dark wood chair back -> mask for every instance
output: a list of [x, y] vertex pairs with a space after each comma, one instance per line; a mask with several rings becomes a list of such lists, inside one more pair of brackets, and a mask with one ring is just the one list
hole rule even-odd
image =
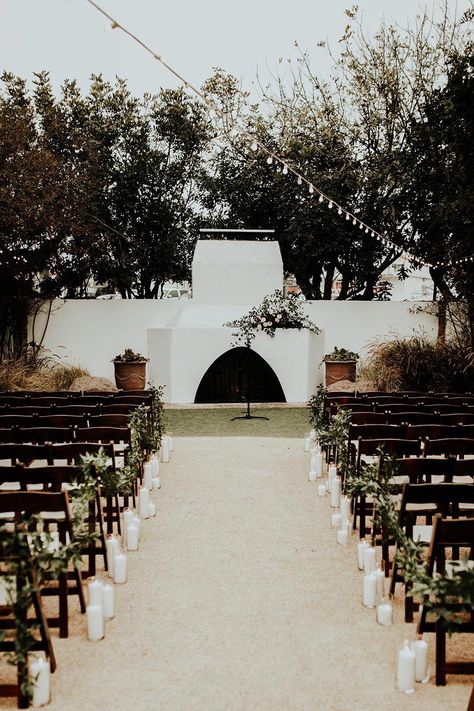
[[34, 428], [18, 428], [15, 432], [16, 442], [29, 443], [64, 442], [72, 442], [75, 438], [73, 428], [45, 427], [38, 427]]
[[474, 454], [474, 439], [457, 437], [459, 438], [428, 439], [425, 443], [425, 448], [424, 452], [425, 456], [437, 455], [448, 456], [461, 456]]
[[414, 411], [404, 411], [402, 412], [392, 412], [387, 414], [387, 422], [390, 424], [409, 424], [413, 425], [430, 424], [436, 424], [440, 418], [437, 413], [430, 413]]
[[97, 416], [90, 416], [90, 427], [127, 427], [129, 422], [129, 414], [102, 414]]

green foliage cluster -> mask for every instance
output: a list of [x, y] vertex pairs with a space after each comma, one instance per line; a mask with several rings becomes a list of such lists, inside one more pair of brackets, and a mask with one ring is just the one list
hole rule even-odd
[[286, 296], [278, 288], [273, 294], [265, 296], [262, 302], [258, 307], [254, 307], [240, 319], [224, 324], [225, 326], [239, 329], [232, 334], [235, 339], [235, 345], [242, 343], [249, 345], [260, 331], [274, 338], [277, 329], [295, 329], [299, 330], [306, 329], [314, 333], [320, 333], [320, 329], [314, 324], [304, 312], [303, 305], [297, 295], [290, 293]]
[[134, 352], [131, 348], [126, 348], [123, 353], [118, 355], [114, 357], [113, 362], [146, 362], [150, 359], [137, 352]]
[[470, 392], [474, 386], [474, 353], [469, 344], [451, 340], [447, 342], [434, 342], [421, 335], [408, 338], [394, 338], [388, 341], [372, 345], [369, 351], [369, 356], [364, 365], [365, 375], [375, 382], [379, 389], [388, 391], [405, 390]]
[[331, 353], [325, 355], [323, 361], [357, 361], [359, 358], [359, 354], [355, 352], [348, 350], [344, 348], [335, 347]]

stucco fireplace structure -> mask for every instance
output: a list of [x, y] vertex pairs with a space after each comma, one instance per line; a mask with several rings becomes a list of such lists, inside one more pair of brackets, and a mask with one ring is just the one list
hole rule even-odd
[[[170, 319], [148, 329], [149, 375], [152, 381], [166, 386], [165, 401], [175, 403], [193, 403], [203, 378], [218, 360], [232, 348], [232, 329], [222, 324], [239, 318], [261, 302], [264, 296], [283, 287], [283, 266], [278, 241], [209, 240], [197, 241], [192, 266], [192, 298], [184, 301], [181, 309]], [[303, 331], [278, 329], [274, 338], [259, 333], [252, 344], [252, 351], [259, 355], [273, 371], [280, 384], [287, 402], [303, 402], [311, 396], [321, 378], [319, 366], [323, 356], [323, 335]]]

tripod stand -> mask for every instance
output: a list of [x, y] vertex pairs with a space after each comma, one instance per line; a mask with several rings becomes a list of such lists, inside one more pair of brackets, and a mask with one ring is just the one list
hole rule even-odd
[[245, 344], [247, 349], [246, 356], [246, 411], [245, 415], [233, 417], [231, 421], [243, 419], [248, 420], [252, 419], [256, 419], [269, 420], [269, 418], [264, 416], [256, 416], [251, 414], [250, 407], [250, 350], [251, 346], [249, 341]]

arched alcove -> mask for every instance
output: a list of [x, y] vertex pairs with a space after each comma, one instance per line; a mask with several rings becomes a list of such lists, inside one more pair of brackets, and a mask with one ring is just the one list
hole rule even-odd
[[251, 349], [243, 347], [238, 347], [227, 351], [214, 361], [205, 373], [196, 392], [194, 403], [210, 403], [241, 402], [246, 400], [247, 394], [247, 371], [248, 375], [251, 402], [287, 402], [279, 380], [271, 366], [257, 353]]

